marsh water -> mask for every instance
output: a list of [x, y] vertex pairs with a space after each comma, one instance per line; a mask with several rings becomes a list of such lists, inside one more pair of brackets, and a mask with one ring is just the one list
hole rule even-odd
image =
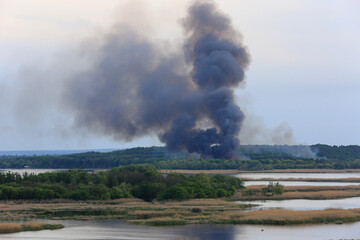
[[332, 224], [307, 225], [295, 226], [273, 226], [251, 225], [193, 225], [165, 227], [152, 227], [136, 225], [129, 225], [120, 220], [98, 220], [96, 221], [56, 221], [65, 225], [64, 229], [51, 231], [47, 230], [36, 232], [25, 232], [1, 235], [2, 240], [18, 239], [35, 240], [43, 239], [50, 240], [68, 240], [72, 239], [85, 240], [115, 240], [119, 239], [156, 240], [166, 239], [173, 240], [187, 239], [196, 240], [256, 240], [314, 240], [355, 239], [359, 239], [360, 235], [360, 223], [354, 223], [338, 225]]
[[[251, 225], [196, 225], [161, 227], [153, 227], [137, 225], [130, 225], [121, 220], [69, 221], [60, 220], [55, 222], [63, 224], [66, 228], [52, 231], [48, 230], [33, 232], [25, 232], [10, 234], [4, 234], [0, 236], [2, 240], [18, 239], [35, 240], [41, 239], [52, 240], [68, 239], [81, 240], [102, 240], [135, 239], [142, 240], [147, 239], [151, 240], [160, 239], [196, 239], [213, 240], [217, 239], [228, 240], [301, 240], [305, 239], [310, 240], [321, 239], [325, 240], [346, 239], [360, 239], [360, 222], [339, 225], [333, 224], [300, 225], [290, 226], [273, 226]], [[281, 208], [299, 210], [307, 210], [333, 208], [340, 208], [347, 209], [360, 207], [360, 197], [351, 198], [332, 200], [294, 200], [272, 201], [252, 201], [251, 203], [260, 205], [250, 210], [276, 208]], [[360, 173], [300, 173], [253, 173], [249, 174], [238, 174], [237, 177], [242, 177], [258, 179], [263, 178], [332, 178], [336, 179], [341, 178], [360, 177]], [[352, 185], [360, 183], [334, 182], [315, 182], [293, 181], [279, 181], [285, 185], [308, 185], [317, 186]], [[13, 170], [22, 174], [24, 171], [36, 173], [55, 170], [48, 170], [26, 169], [24, 170]], [[261, 184], [266, 185], [269, 181], [247, 181], [245, 185], [257, 185]]]

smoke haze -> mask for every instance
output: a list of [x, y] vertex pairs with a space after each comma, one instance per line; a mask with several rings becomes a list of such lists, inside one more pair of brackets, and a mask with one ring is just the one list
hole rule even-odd
[[133, 29], [123, 24], [116, 25], [99, 43], [94, 43], [93, 46], [99, 46], [92, 57], [96, 60], [89, 69], [71, 77], [64, 89], [64, 106], [75, 115], [75, 122], [78, 127], [93, 132], [112, 136], [116, 139], [130, 140], [155, 133], [170, 150], [186, 149], [190, 153], [199, 153], [203, 156], [207, 156], [227, 158], [232, 157], [232, 153], [239, 145], [238, 137], [244, 117], [240, 107], [236, 105], [233, 89], [243, 82], [250, 58], [246, 48], [242, 43], [241, 35], [234, 29], [230, 19], [218, 10], [212, 1], [196, 1], [189, 7], [187, 15], [181, 22], [184, 29], [184, 42], [182, 51], [170, 51], [166, 44], [151, 40]]

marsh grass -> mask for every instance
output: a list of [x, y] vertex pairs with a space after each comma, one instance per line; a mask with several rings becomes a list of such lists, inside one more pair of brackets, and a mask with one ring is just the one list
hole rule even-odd
[[179, 169], [169, 170], [163, 169], [165, 170], [160, 170], [160, 172], [165, 173], [176, 173], [189, 174], [189, 175], [202, 173], [212, 175], [219, 174], [226, 175], [235, 174], [239, 173], [239, 170], [235, 169], [222, 169], [204, 170], [193, 170]]
[[[155, 202], [151, 203], [134, 200], [136, 202], [124, 201], [107, 201], [89, 202], [59, 204], [24, 204], [20, 206], [14, 206], [15, 210], [10, 211], [7, 206], [0, 206], [0, 211], [4, 208], [8, 210], [2, 212], [1, 216], [8, 219], [13, 218], [23, 219], [31, 214], [35, 217], [41, 216], [52, 219], [77, 219], [81, 220], [102, 219], [124, 219], [131, 223], [155, 226], [162, 226], [192, 224], [275, 224], [279, 225], [288, 224], [319, 223], [339, 223], [356, 221], [360, 221], [360, 209], [351, 209], [347, 210], [333, 209], [310, 211], [273, 210], [243, 211], [246, 206], [232, 202], [219, 199], [196, 199], [178, 202], [174, 201], [164, 202]], [[26, 223], [20, 230], [29, 230], [52, 229], [48, 226], [44, 225], [40, 227], [38, 223]], [[5, 224], [5, 228], [0, 226], [0, 231], [19, 231], [19, 225]], [[311, 194], [312, 192], [306, 191], [298, 194]], [[327, 194], [331, 193], [323, 191]]]
[[280, 178], [256, 178], [258, 179], [250, 178], [240, 178], [241, 180], [246, 181], [270, 181], [274, 182], [279, 181], [293, 181], [312, 182], [343, 182], [358, 183], [360, 182], [360, 178], [348, 177], [350, 178]]
[[163, 217], [165, 218], [154, 218], [146, 220], [137, 220], [131, 221], [132, 223], [137, 224], [143, 224], [153, 226], [168, 226], [181, 225], [185, 225], [188, 223], [185, 219], [175, 218], [169, 218]]
[[177, 213], [176, 211], [172, 210], [158, 211], [152, 210], [148, 211], [144, 210], [136, 210], [133, 212], [128, 214], [127, 217], [127, 218], [132, 219], [149, 219], [163, 217], [172, 217], [176, 215]]
[[9, 233], [20, 232], [21, 230], [21, 224], [13, 223], [0, 223], [0, 233]]
[[24, 231], [32, 231], [47, 230], [51, 230], [60, 229], [64, 227], [62, 224], [53, 224], [43, 223], [33, 222], [30, 222], [22, 224], [14, 223], [0, 223], [0, 233], [4, 234], [5, 233], [12, 233]]
[[277, 225], [292, 224], [319, 223], [338, 223], [358, 221], [360, 220], [360, 209], [351, 209], [347, 210], [339, 209], [315, 210], [309, 211], [301, 211], [285, 210], [274, 209], [270, 210], [262, 210], [250, 212], [236, 213], [232, 213], [228, 214], [224, 220], [228, 219], [230, 221], [235, 222], [241, 224], [273, 224]]
[[271, 170], [266, 170], [250, 171], [246, 171], [240, 170], [237, 172], [242, 173], [349, 173], [360, 172], [360, 169], [275, 169]]
[[246, 188], [251, 190], [254, 195], [248, 196], [245, 192], [241, 191], [236, 192], [231, 198], [230, 200], [277, 200], [300, 199], [310, 199], [317, 200], [336, 199], [354, 197], [360, 197], [360, 186], [353, 186], [289, 186], [285, 186], [284, 190], [285, 192], [281, 195], [275, 195], [265, 196], [261, 195], [261, 188], [265, 186], [250, 186]]

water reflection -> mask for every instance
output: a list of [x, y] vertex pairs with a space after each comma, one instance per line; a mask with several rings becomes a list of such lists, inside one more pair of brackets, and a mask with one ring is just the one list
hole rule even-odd
[[144, 240], [145, 239], [151, 240], [166, 239], [172, 240], [173, 239], [193, 239], [204, 239], [213, 240], [217, 239], [230, 240], [236, 239], [236, 235], [239, 231], [238, 226], [232, 225], [194, 225], [165, 227], [153, 227], [127, 224], [120, 220], [100, 220], [96, 221], [54, 221], [64, 223], [65, 228], [60, 230], [52, 231], [26, 232], [11, 234], [3, 234], [0, 238], [5, 240], [12, 239], [25, 239], [29, 240], [42, 239], [55, 240], [59, 239], [94, 240], [132, 239]]
[[41, 239], [52, 240], [66, 240], [70, 239], [75, 240], [104, 240], [133, 239], [142, 240], [146, 239], [151, 240], [160, 239], [178, 240], [182, 239], [201, 240], [297, 240], [301, 240], [305, 239], [309, 240], [328, 239], [357, 239], [360, 235], [360, 223], [356, 223], [339, 225], [328, 224], [287, 226], [272, 226], [250, 225], [194, 225], [170, 227], [153, 227], [133, 225], [127, 224], [120, 220], [100, 220], [96, 221], [60, 221], [67, 227], [63, 229], [52, 231], [26, 232], [0, 235], [2, 240], [18, 239], [35, 240]]

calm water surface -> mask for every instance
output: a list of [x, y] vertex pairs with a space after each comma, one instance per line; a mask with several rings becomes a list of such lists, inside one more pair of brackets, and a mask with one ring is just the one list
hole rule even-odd
[[36, 240], [42, 239], [51, 240], [66, 240], [70, 239], [75, 240], [100, 240], [135, 239], [142, 240], [147, 239], [151, 240], [164, 239], [173, 239], [224, 240], [305, 240], [354, 239], [360, 239], [360, 223], [356, 223], [339, 225], [328, 224], [293, 226], [272, 226], [250, 225], [193, 225], [170, 227], [151, 227], [125, 224], [122, 220], [100, 220], [98, 221], [56, 221], [62, 223], [67, 227], [63, 229], [52, 231], [26, 232], [11, 234], [5, 234], [0, 237], [3, 240], [17, 239]]

